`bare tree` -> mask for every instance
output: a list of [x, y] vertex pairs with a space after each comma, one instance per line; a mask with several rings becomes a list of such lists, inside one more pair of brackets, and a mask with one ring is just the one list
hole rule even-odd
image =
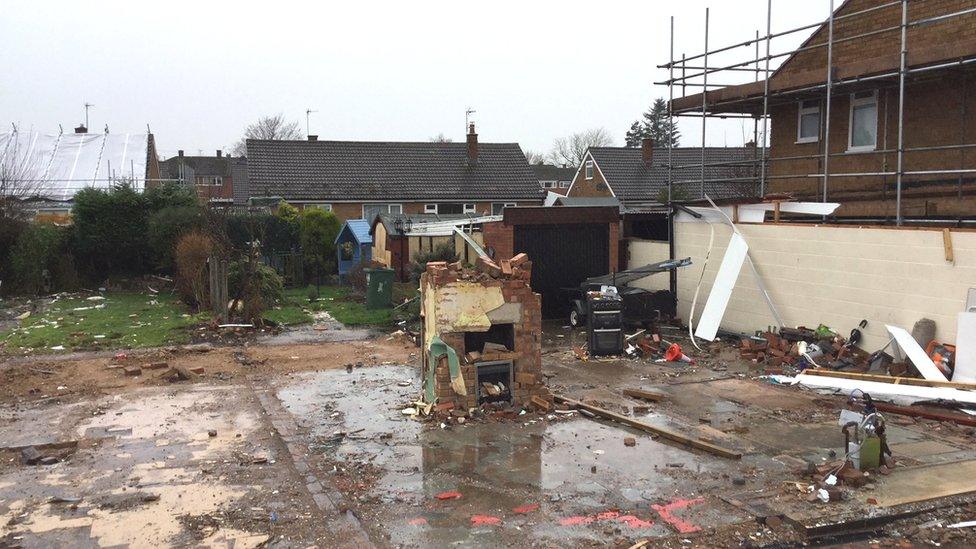
[[10, 140], [5, 149], [0, 150], [0, 181], [0, 217], [23, 218], [28, 216], [26, 205], [27, 201], [38, 198], [43, 188], [44, 175], [39, 168], [36, 155], [21, 154], [17, 132], [10, 134]]
[[613, 140], [606, 128], [593, 128], [581, 132], [575, 133], [567, 137], [557, 138], [554, 142], [553, 147], [549, 154], [549, 160], [556, 165], [566, 167], [577, 167], [582, 161], [588, 148], [593, 147], [613, 146]]
[[450, 143], [454, 141], [443, 133], [439, 133], [439, 134], [430, 138], [429, 141], [433, 143]]
[[244, 137], [233, 146], [233, 153], [237, 156], [246, 156], [246, 139], [278, 140], [293, 140], [302, 138], [299, 123], [295, 121], [287, 121], [281, 112], [277, 115], [261, 117], [255, 122], [247, 126], [244, 133]]
[[524, 154], [527, 161], [530, 165], [543, 165], [545, 162], [545, 158], [543, 154], [535, 152], [536, 151], [526, 150]]

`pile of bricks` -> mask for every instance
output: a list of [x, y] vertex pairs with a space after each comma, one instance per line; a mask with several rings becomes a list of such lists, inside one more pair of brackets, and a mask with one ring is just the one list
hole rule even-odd
[[438, 334], [442, 341], [454, 349], [458, 356], [467, 395], [459, 395], [452, 388], [447, 357], [442, 357], [434, 367], [435, 393], [437, 400], [434, 410], [459, 415], [479, 406], [477, 380], [478, 363], [510, 359], [513, 364], [513, 381], [510, 388], [513, 406], [549, 412], [553, 409], [553, 397], [544, 384], [541, 356], [541, 296], [533, 292], [530, 285], [532, 263], [526, 254], [521, 253], [508, 260], [497, 261], [479, 257], [474, 270], [459, 263], [433, 262], [428, 263], [421, 286], [444, 287], [460, 283], [476, 283], [488, 288], [496, 287], [500, 289], [506, 304], [519, 304], [520, 314], [517, 322], [513, 322], [514, 344], [512, 350], [496, 344], [486, 344], [482, 349], [465, 349], [465, 332], [451, 332]]
[[815, 360], [818, 364], [835, 369], [851, 371], [867, 371], [870, 366], [868, 353], [853, 345], [849, 345], [844, 337], [837, 335], [826, 337], [820, 337], [812, 330], [801, 327], [796, 329], [782, 328], [779, 333], [765, 332], [759, 336], [763, 339], [742, 338], [740, 348], [740, 358], [775, 368], [799, 365], [802, 359], [799, 350], [799, 342], [817, 345], [822, 352]]

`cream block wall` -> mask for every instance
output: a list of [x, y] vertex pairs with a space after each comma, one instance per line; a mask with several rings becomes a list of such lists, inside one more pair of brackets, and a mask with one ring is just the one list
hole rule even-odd
[[[628, 269], [631, 269], [658, 262], [669, 260], [669, 242], [642, 240], [629, 240], [628, 245], [629, 254], [628, 263]], [[631, 285], [653, 291], [669, 289], [669, 275], [665, 273], [659, 273], [644, 278]]]
[[[976, 232], [952, 231], [955, 264], [945, 262], [942, 230], [902, 230], [889, 228], [754, 224], [741, 224], [738, 228], [748, 243], [757, 267], [786, 325], [815, 327], [822, 322], [846, 336], [862, 318], [869, 321], [862, 347], [870, 352], [879, 348], [890, 339], [883, 324], [899, 325], [909, 331], [918, 319], [925, 317], [936, 321], [938, 340], [955, 343], [957, 313], [964, 310], [968, 289], [976, 286]], [[776, 324], [759, 292], [747, 263], [742, 269], [721, 326], [728, 330], [750, 333]], [[709, 225], [697, 223], [678, 223], [675, 229], [676, 257], [691, 257], [694, 265], [678, 270], [678, 309], [680, 317], [686, 322], [709, 238]], [[730, 229], [724, 225], [715, 225], [715, 243], [705, 275], [695, 317], [700, 314], [730, 238]], [[653, 246], [640, 244], [636, 263], [660, 253], [661, 246], [667, 254], [667, 244]]]

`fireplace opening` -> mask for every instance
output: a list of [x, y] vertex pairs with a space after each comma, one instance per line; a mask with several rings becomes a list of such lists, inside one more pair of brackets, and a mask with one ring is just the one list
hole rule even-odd
[[464, 338], [465, 342], [465, 351], [468, 352], [474, 351], [483, 352], [486, 343], [490, 343], [502, 345], [509, 351], [514, 351], [515, 338], [514, 331], [514, 324], [492, 324], [488, 331], [482, 332], [465, 332]]
[[478, 404], [505, 402], [512, 403], [513, 361], [493, 361], [477, 363], [477, 378]]

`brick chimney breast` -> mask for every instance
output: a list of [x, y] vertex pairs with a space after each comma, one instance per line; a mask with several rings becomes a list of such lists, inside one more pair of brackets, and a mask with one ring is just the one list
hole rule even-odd
[[477, 163], [479, 153], [478, 142], [478, 136], [476, 132], [474, 123], [469, 124], [469, 130], [467, 136], [467, 150], [469, 163]]
[[222, 151], [218, 149], [217, 151], [216, 149], [216, 156], [217, 158], [221, 158], [222, 156]]
[[654, 142], [652, 138], [646, 137], [642, 139], [641, 147], [642, 153], [642, 158], [644, 162], [648, 167], [651, 165], [653, 158], [653, 150]]

